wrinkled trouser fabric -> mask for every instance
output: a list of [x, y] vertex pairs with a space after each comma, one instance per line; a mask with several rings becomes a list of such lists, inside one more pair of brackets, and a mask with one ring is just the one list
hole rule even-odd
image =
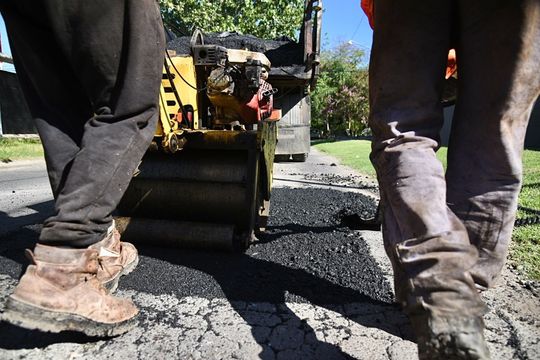
[[5, 0], [0, 3], [0, 8], [7, 27], [17, 74], [43, 144], [49, 177], [55, 200], [55, 215], [45, 221], [39, 241], [49, 245], [84, 247], [101, 240], [112, 222], [111, 214], [120, 200], [137, 165], [153, 137], [158, 117], [158, 98], [165, 47], [163, 29], [155, 0], [94, 0], [90, 1], [82, 0]]
[[[521, 158], [525, 133], [532, 106], [540, 92], [540, 0], [508, 1], [501, 0], [455, 1], [417, 0], [413, 1], [379, 0], [375, 2], [375, 27], [370, 65], [370, 126], [374, 135], [371, 158], [377, 172], [384, 212], [383, 235], [386, 249], [394, 268], [396, 297], [412, 315], [416, 311], [441, 314], [479, 315], [484, 308], [474, 286], [489, 287], [497, 277], [504, 263], [517, 207], [517, 199], [521, 182]], [[447, 175], [434, 154], [439, 146], [439, 133], [444, 119], [440, 102], [448, 51], [452, 46], [457, 49], [459, 81], [458, 95], [448, 151]]]

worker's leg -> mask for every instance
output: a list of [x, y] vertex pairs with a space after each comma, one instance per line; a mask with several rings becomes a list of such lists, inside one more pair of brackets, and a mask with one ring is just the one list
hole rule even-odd
[[[158, 115], [157, 100], [161, 78], [162, 58], [164, 51], [163, 32], [156, 3], [152, 0], [138, 1], [91, 1], [82, 1], [49, 1], [44, 3], [44, 12], [60, 52], [69, 66], [68, 71], [74, 72], [79, 84], [91, 102], [95, 116], [87, 120], [83, 128], [80, 149], [76, 154], [69, 168], [64, 174], [65, 179], [56, 199], [56, 215], [46, 221], [40, 237], [40, 242], [46, 244], [85, 247], [102, 239], [111, 223], [111, 213], [121, 198], [141, 157], [148, 146], [154, 133]], [[20, 7], [34, 2], [24, 0]]]
[[[49, 11], [46, 2], [36, 1], [8, 1], [0, 3], [0, 6], [8, 27], [19, 80], [35, 121], [44, 146], [50, 182], [56, 199], [62, 190], [74, 158], [80, 152], [85, 124], [93, 117], [94, 113], [88, 94], [82, 84], [79, 74], [80, 68], [72, 66], [69, 54], [73, 53], [60, 46], [57, 40], [58, 29], [50, 24], [59, 21], [63, 14]], [[110, 251], [119, 253], [119, 257], [102, 259], [103, 274], [98, 273], [99, 277], [113, 289], [116, 284], [119, 276], [126, 273], [136, 265], [138, 259], [136, 250], [131, 244], [121, 243], [114, 233], [110, 232], [96, 246], [104, 246]], [[49, 20], [51, 15], [57, 16], [54, 21]], [[64, 246], [70, 245], [67, 241]]]
[[[32, 261], [6, 305], [5, 319], [17, 325], [49, 331], [76, 330], [91, 335], [112, 335], [122, 333], [133, 326], [137, 310], [131, 301], [112, 297], [103, 289], [104, 285], [114, 289], [119, 275], [135, 266], [137, 254], [133, 247], [129, 252], [114, 231], [107, 231], [111, 221], [110, 214], [119, 200], [153, 134], [157, 115], [156, 105], [160, 80], [164, 42], [161, 23], [155, 1], [148, 0], [135, 2], [35, 1], [20, 1], [2, 5], [1, 10], [13, 16], [8, 24], [15, 33], [18, 63], [23, 64], [23, 80], [33, 113], [43, 117], [37, 124], [48, 156], [53, 162], [62, 155], [55, 146], [53, 136], [68, 136], [74, 143], [59, 181], [50, 180], [55, 190], [57, 216], [47, 221], [41, 235], [41, 242], [56, 246], [37, 245], [31, 256]], [[43, 30], [46, 39], [26, 35], [22, 24], [36, 19], [36, 27]], [[79, 97], [83, 112], [71, 112], [66, 100]], [[111, 256], [101, 257], [101, 248], [106, 248]], [[117, 270], [115, 277], [103, 270]], [[38, 61], [44, 61], [49, 67], [39, 65]], [[49, 71], [50, 80], [42, 71]], [[41, 51], [32, 52], [33, 45]], [[35, 45], [42, 39], [44, 46]], [[71, 136], [71, 126], [77, 136]]]
[[[452, 29], [453, 10], [452, 1], [399, 1], [381, 0], [375, 2], [375, 26], [370, 69], [370, 125], [374, 135], [371, 158], [377, 171], [384, 211], [383, 238], [394, 268], [397, 297], [410, 316], [417, 333], [421, 358], [435, 356], [430, 352], [449, 345], [443, 340], [448, 338], [466, 348], [485, 354], [487, 350], [482, 335], [482, 313], [484, 307], [477, 293], [469, 271], [477, 259], [477, 251], [469, 242], [465, 227], [446, 205], [446, 186], [443, 166], [435, 157], [442, 120], [441, 95]], [[445, 332], [453, 335], [440, 338]]]
[[71, 22], [55, 22], [60, 44], [70, 56], [72, 67], [78, 70], [79, 78], [90, 98], [96, 115], [86, 123], [80, 149], [74, 160], [64, 186], [56, 201], [57, 214], [45, 222], [40, 241], [50, 243], [69, 242], [78, 246], [85, 246], [100, 240], [111, 223], [111, 213], [116, 207], [127, 187], [137, 165], [154, 135], [158, 114], [158, 98], [164, 49], [164, 36], [157, 4], [152, 0], [110, 2], [105, 0], [90, 2], [82, 0], [70, 2], [57, 1], [60, 9]]
[[70, 163], [79, 151], [84, 125], [93, 114], [91, 105], [85, 92], [55, 40], [54, 34], [46, 22], [44, 7], [39, 2], [21, 3], [14, 1], [0, 2], [0, 9], [6, 24], [20, 84], [42, 140], [51, 187], [56, 199], [69, 170]]
[[376, 21], [370, 69], [370, 92], [371, 110], [370, 123], [374, 136], [372, 158], [377, 172], [385, 208], [386, 246], [395, 263], [408, 279], [403, 279], [399, 285], [410, 297], [398, 299], [411, 309], [416, 306], [452, 311], [460, 307], [467, 311], [478, 311], [479, 301], [468, 271], [476, 261], [476, 252], [469, 242], [465, 228], [446, 205], [446, 186], [443, 167], [435, 156], [442, 119], [440, 96], [450, 38], [452, 10], [445, 2], [434, 4], [428, 1], [407, 2], [400, 4], [388, 1], [378, 1], [376, 5]]
[[482, 287], [489, 287], [500, 272], [505, 260], [514, 222], [521, 179], [523, 141], [533, 103], [540, 93], [540, 2], [533, 0], [517, 1], [489, 0], [483, 1], [461, 1], [460, 6], [460, 33], [458, 50], [459, 95], [455, 113], [448, 156], [447, 184], [449, 205], [465, 224], [471, 241], [479, 250], [480, 259], [472, 271], [475, 282]]

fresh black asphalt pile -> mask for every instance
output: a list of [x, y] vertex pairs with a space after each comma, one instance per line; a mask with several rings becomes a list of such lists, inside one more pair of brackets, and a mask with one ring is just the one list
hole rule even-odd
[[334, 190], [277, 188], [273, 190], [270, 222], [265, 234], [244, 254], [213, 253], [198, 251], [141, 247], [142, 260], [134, 274], [121, 282], [121, 287], [155, 294], [172, 293], [180, 297], [193, 296], [208, 298], [225, 298], [235, 301], [281, 303], [286, 302], [310, 302], [316, 304], [339, 304], [371, 301], [389, 303], [393, 301], [390, 287], [374, 260], [369, 254], [368, 248], [358, 231], [351, 230], [343, 225], [341, 217], [346, 213], [374, 214], [376, 206], [373, 200], [359, 194]]
[[[232, 301], [265, 302], [275, 303], [308, 301], [315, 304], [337, 304], [363, 301], [392, 302], [391, 289], [369, 251], [359, 232], [349, 229], [343, 221], [343, 217], [352, 214], [362, 214], [363, 218], [375, 214], [376, 205], [373, 200], [360, 194], [319, 188], [304, 189], [278, 188], [273, 190], [270, 222], [266, 232], [245, 254], [216, 253], [181, 249], [165, 249], [157, 247], [139, 247], [142, 259], [135, 272], [122, 280], [120, 287], [156, 294], [175, 294], [179, 296], [195, 296], [207, 298], [227, 298]], [[27, 262], [24, 256], [24, 248], [32, 248], [39, 232], [39, 225], [24, 228], [7, 239], [2, 239], [0, 251], [0, 266], [2, 272], [18, 278]]]
[[[273, 40], [261, 39], [251, 35], [243, 35], [233, 32], [226, 32], [224, 33], [212, 33], [204, 35], [204, 43], [207, 45], [217, 45], [232, 49], [238, 49], [264, 53], [270, 61], [272, 65], [270, 72], [270, 82], [274, 79], [286, 77], [297, 77], [303, 80], [306, 75], [306, 68], [304, 62], [304, 50], [301, 44], [287, 37], [281, 37]], [[191, 37], [187, 36], [182, 36], [168, 42], [167, 47], [170, 50], [174, 50], [179, 55], [191, 55]]]
[[[319, 188], [304, 189], [278, 188], [273, 190], [270, 221], [265, 234], [243, 254], [236, 254], [198, 251], [183, 249], [167, 249], [156, 247], [138, 247], [142, 258], [135, 272], [121, 281], [120, 287], [156, 294], [175, 294], [179, 296], [197, 296], [207, 298], [227, 298], [232, 301], [245, 301], [278, 303], [307, 301], [317, 304], [336, 304], [363, 301], [392, 302], [392, 290], [372, 257], [359, 231], [351, 230], [343, 222], [343, 217], [355, 213], [367, 218], [375, 213], [376, 203], [371, 199], [360, 194]], [[7, 239], [2, 239], [0, 251], [0, 270], [17, 279], [28, 262], [23, 256], [25, 248], [32, 248], [37, 238], [40, 226], [34, 225], [23, 229]]]

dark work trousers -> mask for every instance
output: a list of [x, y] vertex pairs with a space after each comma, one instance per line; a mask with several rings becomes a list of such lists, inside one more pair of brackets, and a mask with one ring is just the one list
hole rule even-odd
[[120, 200], [139, 162], [153, 137], [159, 112], [157, 107], [165, 46], [163, 28], [156, 0], [2, 0], [0, 8], [6, 24], [19, 80], [43, 143], [48, 172], [55, 200], [55, 215], [45, 221], [39, 240], [42, 244], [74, 247], [85, 247], [102, 239], [112, 221], [111, 214]]
[[[370, 125], [374, 134], [371, 158], [376, 168], [384, 210], [383, 233], [386, 250], [394, 267], [396, 296], [410, 314], [414, 313], [448, 316], [480, 316], [484, 308], [476, 289], [492, 285], [504, 265], [517, 207], [517, 198], [521, 183], [523, 142], [532, 106], [540, 93], [540, 0], [438, 0], [413, 0], [409, 1], [375, 0], [375, 27], [370, 66]], [[439, 146], [439, 134], [443, 121], [443, 111], [440, 103], [448, 50], [456, 47], [458, 66], [458, 96], [448, 152], [448, 166], [446, 174], [435, 153]]]

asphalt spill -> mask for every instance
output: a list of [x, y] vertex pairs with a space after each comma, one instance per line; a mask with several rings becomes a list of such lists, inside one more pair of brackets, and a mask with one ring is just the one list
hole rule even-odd
[[377, 207], [373, 200], [360, 194], [324, 189], [301, 189], [279, 188], [273, 190], [270, 221], [266, 233], [244, 254], [212, 253], [199, 251], [140, 247], [143, 258], [136, 271], [120, 283], [122, 287], [156, 294], [173, 293], [179, 296], [197, 296], [207, 298], [225, 297], [232, 301], [265, 302], [275, 303], [290, 302], [310, 302], [316, 304], [338, 304], [362, 301], [372, 301], [388, 303], [392, 301], [391, 289], [374, 259], [370, 256], [368, 247], [358, 231], [353, 231], [344, 225], [341, 216], [343, 211], [374, 215]]
[[[141, 261], [134, 272], [122, 280], [119, 287], [155, 294], [174, 294], [178, 296], [196, 296], [206, 298], [226, 298], [232, 301], [283, 303], [288, 302], [310, 302], [316, 304], [337, 304], [361, 301], [392, 302], [391, 289], [374, 259], [370, 256], [368, 246], [362, 238], [360, 231], [351, 230], [344, 220], [344, 215], [359, 214], [363, 217], [375, 216], [376, 204], [372, 199], [357, 193], [317, 188], [298, 189], [288, 188], [278, 188], [273, 190], [270, 219], [266, 233], [243, 254], [236, 254], [152, 247], [139, 247]], [[24, 248], [33, 248], [41, 226], [34, 225], [25, 227], [0, 241], [0, 272], [18, 279], [28, 262], [24, 257]]]

